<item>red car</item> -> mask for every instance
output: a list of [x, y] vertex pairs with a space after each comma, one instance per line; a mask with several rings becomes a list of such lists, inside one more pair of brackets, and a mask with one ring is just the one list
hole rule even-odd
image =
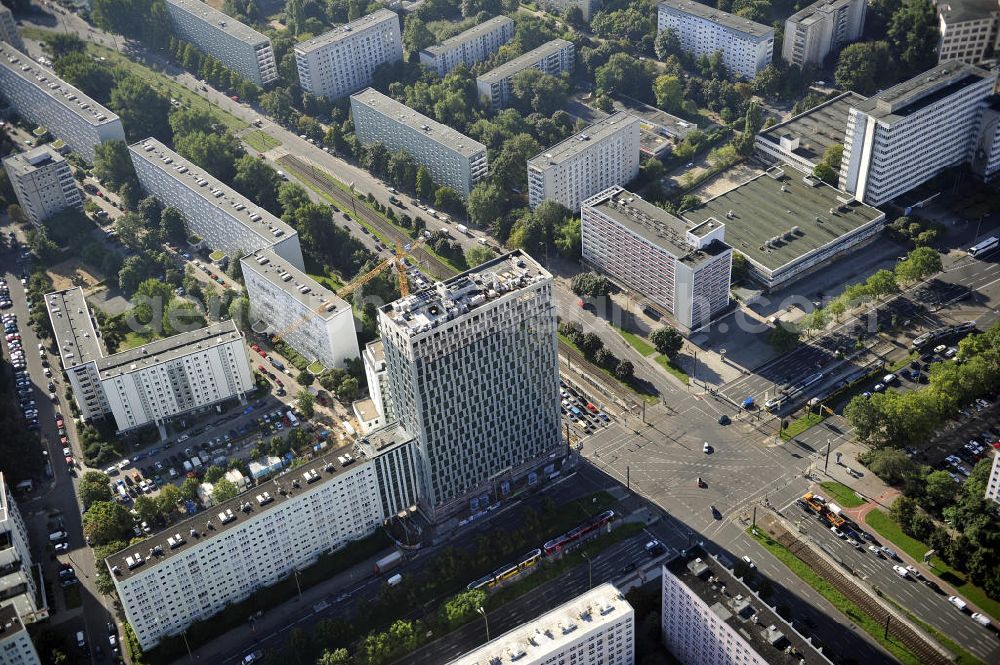
[[237, 95], [233, 95], [229, 98], [235, 102], [239, 102], [239, 98]]
[[255, 343], [251, 345], [251, 348], [256, 351], [260, 351], [260, 349], [259, 345]]
[[61, 436], [60, 439], [60, 444], [64, 445], [68, 445], [68, 438], [65, 436]]
[[58, 428], [62, 428], [64, 425], [64, 423], [62, 419], [61, 418], [56, 420], [56, 424]]
[[267, 356], [266, 352], [265, 352], [262, 350], [258, 350], [257, 352], [262, 358], [266, 358]]

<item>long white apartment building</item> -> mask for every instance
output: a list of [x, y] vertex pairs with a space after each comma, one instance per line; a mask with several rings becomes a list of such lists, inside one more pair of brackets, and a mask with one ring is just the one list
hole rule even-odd
[[782, 50], [782, 57], [786, 62], [803, 67], [807, 65], [821, 67], [829, 54], [860, 38], [863, 31], [867, 7], [867, 0], [820, 0], [795, 13], [786, 20]]
[[297, 232], [287, 224], [220, 181], [206, 170], [184, 158], [154, 138], [148, 138], [129, 146], [130, 156], [140, 183], [146, 192], [154, 196], [165, 206], [172, 206], [182, 213], [188, 233], [198, 235], [211, 249], [222, 251], [234, 260], [260, 249], [271, 248], [280, 256], [301, 270], [304, 266]]
[[377, 413], [382, 420], [387, 423], [395, 421], [395, 412], [392, 403], [388, 373], [386, 368], [384, 344], [380, 338], [368, 343], [362, 353], [369, 396]]
[[328, 368], [343, 368], [344, 361], [359, 357], [359, 347], [351, 305], [270, 249], [263, 249], [241, 259], [242, 271], [249, 301], [250, 322], [256, 332], [278, 335], [309, 361], [318, 361]]
[[118, 116], [28, 57], [6, 42], [0, 42], [0, 96], [26, 121], [46, 128], [51, 134], [65, 143], [88, 163], [93, 161], [95, 145], [107, 141], [125, 139], [123, 127]]
[[730, 73], [749, 79], [772, 62], [774, 35], [773, 28], [692, 0], [663, 0], [658, 7], [658, 31], [673, 30], [679, 39], [682, 48], [696, 58], [713, 55], [717, 50], [722, 52], [724, 65]]
[[352, 541], [366, 537], [382, 526], [384, 520], [411, 506], [415, 498], [415, 464], [410, 437], [398, 427], [380, 430], [356, 445], [339, 448], [262, 483], [247, 492], [174, 525], [105, 559], [126, 616], [144, 651], [155, 647], [164, 636], [180, 634], [193, 622], [209, 618], [265, 587], [276, 583], [316, 562], [321, 555], [340, 549]]
[[[41, 588], [41, 596], [33, 571], [34, 565], [32, 561], [27, 529], [13, 496], [11, 487], [7, 485], [2, 471], [0, 471], [0, 605], [11, 607], [17, 616], [27, 623], [32, 623], [49, 617], [48, 607], [45, 601], [45, 591]], [[4, 639], [0, 635], [0, 643]]]
[[558, 663], [572, 663], [576, 665], [633, 665], [635, 658], [634, 636], [635, 630], [634, 610], [617, 588], [611, 584], [605, 583], [497, 637], [483, 645], [451, 661], [446, 665], [552, 665]]
[[694, 330], [709, 322], [713, 316], [728, 307], [731, 278], [732, 248], [724, 242], [726, 225], [713, 219], [692, 225], [618, 187], [613, 187], [585, 201], [581, 211], [582, 255], [583, 262], [651, 301], [656, 306], [670, 315], [687, 331]]
[[0, 662], [4, 665], [40, 665], [40, 659], [29, 635], [14, 606], [0, 603]]
[[75, 182], [70, 165], [62, 155], [47, 144], [22, 153], [17, 153], [3, 160], [4, 167], [19, 204], [28, 218], [36, 225], [60, 211], [73, 207], [79, 208], [83, 205], [81, 193]]
[[440, 43], [421, 50], [419, 54], [420, 62], [443, 77], [458, 65], [463, 64], [469, 67], [488, 58], [499, 50], [499, 48], [512, 39], [515, 31], [515, 22], [507, 16], [496, 16]]
[[1000, 504], [1000, 455], [994, 455], [991, 471], [987, 482], [987, 486], [984, 497]]
[[562, 39], [556, 39], [548, 42], [489, 71], [475, 79], [480, 99], [493, 109], [500, 109], [508, 105], [512, 92], [513, 77], [520, 72], [532, 68], [537, 69], [546, 74], [555, 75], [572, 72], [575, 60], [575, 51], [573, 43]]
[[938, 49], [939, 62], [957, 60], [971, 64], [980, 64], [987, 60], [994, 60], [1000, 47], [1000, 4], [995, 0], [942, 0], [935, 3], [938, 14], [940, 38]]
[[331, 99], [338, 99], [356, 92], [371, 85], [375, 69], [382, 64], [402, 61], [403, 54], [399, 15], [387, 9], [379, 10], [296, 45], [294, 49], [300, 82], [304, 90], [316, 96]]
[[441, 522], [463, 511], [476, 512], [505, 497], [542, 482], [559, 469], [567, 449], [560, 432], [556, 319], [552, 293], [552, 276], [526, 254], [517, 250], [380, 308], [379, 323], [394, 410], [399, 423], [414, 436], [421, 483], [420, 509], [431, 521]]
[[597, 122], [577, 134], [533, 157], [527, 163], [527, 177], [530, 208], [535, 208], [546, 200], [554, 200], [574, 212], [578, 211], [584, 200], [611, 187], [626, 184], [638, 175], [640, 166], [640, 119], [622, 110]]
[[426, 167], [437, 185], [450, 187], [466, 199], [474, 184], [486, 176], [488, 171], [487, 152], [484, 145], [448, 126], [438, 122], [383, 94], [371, 87], [351, 96], [351, 110], [357, 138], [365, 145], [377, 142], [384, 144], [390, 153], [403, 149], [418, 163]]
[[258, 31], [199, 0], [165, 0], [167, 11], [170, 16], [174, 34], [179, 38], [192, 44], [247, 80], [259, 86], [267, 85], [278, 78], [277, 67], [270, 39]]
[[831, 665], [830, 659], [792, 626], [773, 611], [714, 557], [697, 547], [663, 565], [662, 572], [661, 626], [663, 644], [682, 665], [797, 665], [808, 664]]
[[225, 400], [242, 398], [255, 388], [243, 337], [232, 320], [180, 333], [111, 355], [105, 355], [81, 287], [46, 294], [45, 300], [63, 366], [84, 419], [111, 416], [120, 432], [151, 424], [160, 426], [170, 418], [204, 409]]
[[987, 106], [998, 74], [956, 61], [950, 61], [886, 90], [851, 108], [848, 118], [839, 182], [840, 188], [864, 203], [875, 206], [888, 202], [925, 182], [947, 168], [967, 163], [972, 160], [980, 129], [981, 115]]
[[569, 10], [575, 7], [580, 9], [584, 20], [589, 22], [595, 13], [601, 8], [603, 4], [602, 0], [541, 0], [539, 6], [551, 13], [557, 14], [562, 16]]
[[15, 19], [11, 10], [5, 6], [0, 5], [0, 40], [10, 44], [20, 51], [25, 52], [25, 47], [19, 31], [17, 27]]
[[980, 124], [971, 162], [971, 170], [986, 182], [994, 180], [1000, 172], [1000, 96], [993, 96], [988, 101], [986, 106], [981, 113]]

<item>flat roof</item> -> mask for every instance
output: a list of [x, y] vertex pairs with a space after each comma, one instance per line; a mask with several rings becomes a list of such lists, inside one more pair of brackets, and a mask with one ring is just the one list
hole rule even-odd
[[75, 288], [47, 293], [44, 297], [63, 367], [68, 369], [104, 358], [104, 352], [88, 308], [82, 288]]
[[437, 44], [427, 47], [420, 52], [427, 53], [435, 57], [447, 52], [453, 48], [481, 35], [499, 29], [499, 27], [507, 24], [514, 25], [513, 20], [506, 16], [501, 15], [492, 18], [449, 38]]
[[515, 250], [441, 282], [436, 282], [409, 296], [383, 306], [381, 310], [403, 335], [412, 336], [425, 332], [444, 322], [466, 316], [484, 304], [531, 286], [539, 281], [551, 278], [551, 274], [523, 251]]
[[201, 328], [181, 333], [107, 356], [98, 360], [97, 366], [101, 379], [107, 379], [176, 359], [216, 345], [242, 339], [242, 335], [232, 319]]
[[281, 289], [315, 315], [325, 320], [330, 320], [346, 309], [350, 309], [350, 305], [335, 293], [319, 283], [276, 253], [272, 248], [265, 248], [243, 258], [249, 268], [266, 279], [275, 286]]
[[24, 628], [14, 604], [0, 605], [0, 640], [8, 638], [12, 635], [24, 629]]
[[167, 4], [177, 7], [192, 15], [200, 18], [214, 27], [242, 41], [254, 45], [264, 42], [270, 43], [269, 38], [251, 27], [199, 0], [166, 0]]
[[800, 665], [804, 663], [832, 663], [827, 657], [761, 601], [739, 580], [726, 568], [700, 548], [697, 547], [663, 565], [666, 571], [673, 575], [690, 590], [724, 623], [736, 632], [770, 665]]
[[[313, 491], [367, 461], [355, 454], [353, 443], [332, 450], [257, 485], [229, 500], [215, 505], [164, 529], [106, 558], [105, 562], [109, 569], [117, 565], [117, 574], [112, 569], [112, 577], [119, 581], [125, 580], [186, 551], [196, 544], [217, 538], [222, 534], [282, 505], [303, 493]], [[373, 433], [391, 440], [377, 450], [385, 450], [393, 443], [405, 443], [411, 439], [401, 427], [393, 425]], [[134, 566], [130, 570], [127, 560], [131, 558]]]
[[0, 41], [0, 65], [6, 68], [50, 97], [53, 102], [70, 110], [93, 126], [98, 126], [119, 120], [117, 115], [56, 75], [52, 70], [47, 69], [28, 57], [8, 43]]
[[591, 632], [607, 628], [630, 614], [634, 617], [633, 609], [619, 589], [609, 583], [605, 583], [509, 631], [479, 647], [451, 661], [446, 665], [503, 665], [514, 664], [527, 656], [530, 662], [540, 663], [550, 656], [558, 653], [579, 637], [578, 631]]
[[997, 75], [973, 65], [954, 60], [950, 60], [942, 63], [921, 74], [890, 88], [889, 88], [854, 107], [884, 123], [892, 124], [957, 92], [968, 86], [978, 83], [985, 79], [996, 80]]
[[294, 51], [305, 54], [337, 42], [391, 19], [395, 19], [399, 28], [398, 15], [394, 12], [383, 8], [343, 25], [337, 27], [327, 32], [295, 45]]
[[953, 24], [968, 21], [982, 20], [990, 18], [992, 14], [997, 13], [1000, 9], [996, 0], [948, 0], [937, 4], [938, 14], [944, 18], [946, 24]]
[[754, 37], [762, 37], [773, 34], [773, 28], [736, 15], [727, 13], [713, 7], [689, 0], [662, 0], [658, 6], [667, 7], [720, 25], [731, 30], [744, 33]]
[[450, 127], [434, 120], [395, 100], [370, 87], [351, 96], [352, 101], [356, 99], [361, 103], [429, 138], [467, 157], [472, 157], [485, 152], [486, 146]]
[[[856, 0], [818, 0], [818, 1], [802, 9], [790, 16], [787, 20], [798, 23], [809, 22], [813, 17], [821, 12], [827, 13], [848, 5], [853, 4]], [[823, 17], [816, 17], [818, 21]]]
[[3, 162], [8, 171], [19, 176], [24, 176], [43, 166], [54, 163], [65, 163], [65, 159], [60, 153], [52, 148], [48, 143], [22, 153], [16, 153], [4, 159]]
[[366, 348], [371, 355], [374, 361], [379, 362], [384, 362], [385, 359], [384, 344], [380, 338], [366, 344]]
[[353, 402], [352, 407], [356, 412], [360, 419], [364, 421], [370, 421], [379, 417], [379, 414], [374, 402], [370, 397], [367, 397]]
[[[696, 235], [700, 237], [712, 230], [700, 223], [692, 224], [650, 203], [620, 187], [613, 187], [583, 202], [583, 206], [597, 210], [654, 245], [663, 248], [685, 263], [692, 265], [696, 265], [728, 248], [725, 243], [712, 243], [699, 250], [686, 240], [688, 232], [697, 230]], [[719, 223], [713, 220], [712, 224]]]
[[537, 62], [551, 55], [559, 52], [567, 48], [573, 48], [573, 44], [567, 40], [559, 39], [554, 39], [495, 68], [479, 76], [476, 80], [491, 84], [499, 82], [523, 70], [533, 66]]
[[856, 107], [867, 99], [857, 93], [848, 91], [791, 118], [761, 131], [758, 136], [778, 146], [781, 138], [787, 136], [800, 139], [799, 147], [792, 152], [811, 162], [820, 162], [826, 149], [832, 144], [843, 144], [845, 137], [850, 108]]
[[536, 155], [527, 161], [528, 166], [543, 170], [545, 167], [561, 163], [574, 157], [594, 143], [605, 139], [633, 122], [638, 125], [639, 119], [625, 111], [619, 111], [590, 125], [582, 131]]
[[775, 270], [885, 215], [879, 210], [862, 203], [811, 176], [805, 176], [788, 165], [775, 167], [696, 207], [682, 212], [683, 218], [698, 223], [712, 218], [725, 223], [727, 244], [768, 269]]
[[187, 186], [189, 190], [196, 193], [212, 205], [222, 208], [232, 217], [244, 226], [272, 244], [296, 234], [293, 228], [262, 207], [258, 206], [219, 180], [205, 169], [189, 161], [154, 138], [148, 138], [130, 146], [130, 154], [138, 156]]

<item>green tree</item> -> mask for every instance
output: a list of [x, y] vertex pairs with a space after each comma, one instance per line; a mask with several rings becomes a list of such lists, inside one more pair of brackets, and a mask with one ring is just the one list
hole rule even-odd
[[582, 251], [582, 231], [580, 218], [567, 218], [565, 222], [558, 228], [555, 240], [555, 246], [563, 257], [572, 260], [577, 260], [581, 257]]
[[867, 462], [869, 469], [887, 483], [895, 485], [901, 484], [908, 476], [917, 470], [917, 465], [901, 451], [897, 449], [886, 448], [873, 451], [869, 457]]
[[452, 187], [443, 186], [438, 188], [435, 192], [434, 202], [436, 207], [441, 210], [455, 214], [461, 214], [465, 211], [461, 196]]
[[672, 75], [660, 75], [655, 80], [653, 86], [653, 92], [655, 96], [657, 106], [671, 113], [681, 112], [685, 97], [684, 84], [680, 77]]
[[[53, 56], [58, 58], [54, 64], [54, 69], [66, 81], [76, 86], [90, 96], [103, 103], [107, 103], [115, 84], [115, 77], [113, 71], [105, 65], [96, 61], [81, 51], [74, 51], [62, 56]], [[62, 33], [57, 33], [52, 36], [69, 36]]]
[[110, 109], [118, 114], [126, 131], [126, 135], [129, 141], [136, 141], [149, 137], [153, 137], [169, 143], [171, 137], [169, 123], [170, 104], [168, 99], [150, 87], [144, 79], [134, 74], [128, 74], [112, 89], [109, 105]]
[[216, 482], [225, 475], [226, 470], [219, 466], [213, 465], [208, 467], [205, 471], [203, 479], [205, 482], [214, 483]]
[[100, 501], [107, 502], [113, 499], [112, 493], [109, 484], [109, 477], [104, 473], [97, 471], [87, 471], [81, 478], [78, 489], [81, 503], [85, 508], [94, 503]]
[[405, 151], [401, 149], [395, 152], [390, 156], [387, 167], [387, 176], [390, 182], [397, 187], [411, 191], [415, 189], [417, 165], [414, 159]]
[[902, 4], [898, 10], [893, 13], [887, 33], [888, 39], [894, 56], [906, 69], [907, 75], [923, 72], [937, 64], [937, 49], [940, 36], [937, 12], [931, 0], [912, 0]]
[[415, 179], [416, 190], [420, 197], [425, 199], [429, 199], [433, 196], [435, 189], [435, 185], [432, 176], [427, 168], [422, 165], [417, 168]]
[[290, 119], [292, 111], [292, 99], [285, 90], [279, 88], [266, 92], [261, 95], [260, 102], [261, 106], [267, 114], [283, 122], [287, 122]]
[[185, 239], [186, 235], [184, 224], [184, 219], [180, 211], [172, 207], [167, 207], [162, 210], [160, 216], [160, 224], [159, 229], [161, 235], [164, 239], [179, 243]]
[[890, 270], [883, 269], [878, 271], [872, 275], [866, 280], [865, 285], [869, 292], [877, 301], [883, 296], [899, 292], [899, 287], [897, 282], [895, 273]]
[[222, 503], [238, 495], [239, 491], [235, 483], [223, 477], [216, 481], [213, 485], [212, 498], [216, 504]]
[[507, 204], [507, 196], [495, 183], [487, 181], [482, 181], [474, 186], [470, 193], [467, 204], [467, 210], [469, 219], [473, 224], [487, 228], [500, 218]]
[[94, 174], [105, 186], [116, 190], [127, 182], [136, 182], [137, 180], [134, 168], [128, 150], [127, 144], [121, 140], [113, 140], [97, 144], [94, 148], [95, 155], [94, 164]]
[[615, 368], [614, 372], [617, 379], [624, 382], [630, 381], [634, 375], [634, 366], [632, 362], [626, 359], [622, 359], [618, 363]]
[[346, 648], [337, 648], [332, 651], [328, 650], [325, 650], [318, 660], [316, 665], [350, 665], [351, 661], [350, 655]]
[[205, 169], [225, 183], [232, 183], [235, 173], [235, 165], [238, 154], [242, 151], [237, 142], [232, 136], [212, 133], [194, 132], [177, 137], [175, 147], [178, 153]]
[[479, 608], [483, 607], [487, 597], [485, 592], [479, 589], [462, 592], [452, 597], [441, 606], [439, 612], [442, 623], [450, 628], [457, 627], [475, 617]]
[[248, 155], [244, 155], [235, 161], [235, 169], [232, 184], [235, 189], [262, 207], [272, 212], [277, 212], [279, 208], [278, 197], [278, 190], [282, 183], [275, 170], [263, 161]]
[[799, 344], [799, 331], [782, 323], [778, 323], [770, 332], [768, 338], [768, 342], [777, 350], [784, 353], [792, 350]]
[[61, 33], [50, 33], [45, 36], [45, 41], [48, 46], [50, 54], [54, 60], [75, 53], [83, 53], [86, 49], [86, 43], [74, 33]]
[[469, 267], [474, 267], [493, 259], [497, 256], [495, 251], [488, 247], [480, 245], [472, 245], [465, 253], [466, 262]]
[[492, 172], [492, 179], [502, 190], [509, 190], [515, 188], [522, 190], [526, 187], [527, 178], [525, 165], [527, 160], [541, 152], [541, 147], [537, 140], [527, 133], [519, 133], [505, 141], [499, 154], [493, 163]]
[[146, 495], [141, 495], [136, 498], [132, 508], [136, 511], [137, 515], [136, 519], [141, 522], [144, 521], [148, 524], [155, 524], [161, 518], [162, 514], [156, 500]]
[[616, 94], [625, 94], [644, 101], [652, 101], [652, 91], [653, 69], [643, 62], [626, 53], [616, 53], [609, 58], [607, 63], [597, 68], [595, 75], [595, 86], [597, 94], [612, 96]]
[[186, 478], [180, 488], [181, 496], [183, 499], [195, 501], [198, 497], [198, 490], [200, 483], [197, 478]]
[[819, 162], [813, 169], [813, 175], [831, 186], [837, 186], [839, 178], [839, 174], [827, 164], [823, 162]]
[[898, 263], [895, 268], [895, 273], [898, 280], [905, 283], [918, 281], [934, 275], [942, 270], [942, 263], [940, 255], [937, 251], [929, 247], [918, 247], [910, 252], [906, 259]]
[[924, 505], [930, 510], [938, 514], [947, 506], [953, 503], [958, 493], [959, 486], [953, 480], [950, 474], [943, 470], [929, 472], [925, 479], [924, 494]]
[[117, 503], [109, 501], [97, 501], [90, 505], [83, 517], [83, 530], [85, 535], [94, 545], [101, 545], [112, 541], [129, 539], [134, 525], [134, 521], [131, 515], [125, 507]]
[[564, 106], [570, 89], [567, 84], [562, 78], [545, 73], [532, 67], [521, 71], [514, 75], [512, 80], [513, 106], [526, 115], [532, 112], [540, 113], [545, 116], [550, 116]]
[[645, 36], [654, 32], [656, 19], [652, 14], [634, 7], [627, 7], [623, 9], [599, 12], [591, 19], [591, 28], [595, 34], [605, 39], [614, 40], [631, 44], [638, 44]]
[[660, 61], [665, 60], [671, 55], [679, 57], [686, 57], [687, 55], [682, 46], [676, 31], [672, 29], [667, 29], [658, 32], [654, 42], [654, 47], [656, 56]]
[[199, 108], [179, 108], [172, 111], [169, 116], [169, 124], [175, 138], [181, 136], [197, 132], [208, 134], [216, 132], [216, 125], [213, 116], [203, 109]]
[[586, 272], [574, 276], [571, 282], [571, 288], [574, 293], [579, 296], [587, 296], [594, 297], [605, 296], [610, 293], [612, 284], [606, 277], [595, 272]]
[[890, 53], [888, 44], [882, 40], [875, 42], [861, 42], [849, 44], [840, 53], [834, 75], [838, 86], [845, 89], [854, 91], [865, 96], [871, 96], [890, 75]]
[[303, 389], [298, 392], [296, 400], [296, 407], [305, 419], [313, 418], [314, 413], [314, 405], [315, 397], [307, 390]]
[[168, 484], [164, 486], [156, 497], [156, 502], [161, 513], [166, 516], [170, 514], [175, 510], [177, 505], [185, 498], [186, 487], [189, 480], [193, 482], [194, 498], [197, 498], [197, 491], [198, 483], [197, 479], [192, 478], [186, 480], [180, 489], [174, 484]]
[[682, 335], [674, 327], [666, 326], [653, 331], [650, 335], [650, 340], [659, 353], [671, 359], [675, 358], [682, 348], [684, 340]]
[[415, 54], [425, 48], [434, 44], [437, 40], [435, 36], [429, 29], [424, 21], [417, 15], [406, 15], [402, 37], [404, 46], [408, 53]]

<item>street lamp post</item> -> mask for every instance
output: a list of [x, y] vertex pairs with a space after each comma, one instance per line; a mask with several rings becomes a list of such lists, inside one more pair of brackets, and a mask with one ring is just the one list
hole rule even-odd
[[484, 619], [485, 624], [486, 628], [487, 642], [491, 641], [490, 640], [488, 619], [487, 614], [484, 608], [480, 606], [476, 610]]

